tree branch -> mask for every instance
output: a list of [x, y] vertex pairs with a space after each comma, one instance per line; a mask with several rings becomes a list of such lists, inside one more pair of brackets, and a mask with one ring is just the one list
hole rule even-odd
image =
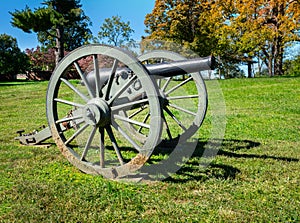
[[52, 34], [48, 31], [44, 31], [46, 34], [54, 38], [58, 38], [57, 35]]

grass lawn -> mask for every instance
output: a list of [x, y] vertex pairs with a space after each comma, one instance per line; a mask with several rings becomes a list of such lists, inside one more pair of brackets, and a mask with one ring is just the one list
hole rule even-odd
[[[235, 79], [218, 81], [223, 93], [226, 105], [226, 131], [222, 146], [212, 163], [204, 170], [200, 165], [200, 158], [196, 151], [192, 158], [173, 176], [163, 181], [144, 184], [134, 184], [117, 182], [81, 173], [62, 156], [55, 145], [47, 148], [21, 146], [14, 138], [16, 130], [23, 129], [30, 131], [46, 123], [45, 96], [48, 82], [26, 82], [0, 83], [0, 222], [280, 222], [300, 222], [300, 82], [300, 78], [259, 78], [257, 79]], [[208, 134], [205, 127], [209, 125], [209, 112], [200, 131], [198, 150], [208, 140]], [[216, 81], [207, 81], [208, 92], [212, 91]]]

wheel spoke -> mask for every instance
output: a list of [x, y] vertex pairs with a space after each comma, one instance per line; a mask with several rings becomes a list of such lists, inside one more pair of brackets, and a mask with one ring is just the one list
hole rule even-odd
[[118, 61], [119, 60], [115, 59], [113, 64], [111, 72], [107, 86], [106, 92], [105, 95], [105, 100], [108, 100], [109, 99], [109, 95], [111, 90], [111, 88], [115, 75], [117, 69]]
[[176, 109], [191, 115], [196, 116], [197, 116], [197, 114], [188, 110], [178, 106], [174, 104], [169, 103], [169, 106]]
[[168, 95], [180, 87], [184, 85], [193, 79], [193, 77], [189, 77], [189, 78], [183, 81], [179, 84], [167, 91], [165, 94]]
[[161, 79], [158, 79], [157, 82], [158, 87], [161, 88]]
[[83, 152], [81, 157], [81, 161], [84, 161], [88, 151], [93, 140], [96, 132], [97, 128], [95, 125], [91, 132], [88, 139]]
[[139, 114], [141, 112], [145, 110], [147, 108], [143, 106], [142, 107], [130, 115], [129, 114], [128, 118], [132, 118]]
[[104, 129], [102, 128], [103, 129], [99, 129], [100, 137], [100, 148], [99, 146], [100, 152], [100, 167], [103, 168], [105, 167], [105, 153], [104, 138]]
[[77, 62], [74, 62], [74, 65], [83, 82], [86, 87], [91, 98], [94, 98], [95, 97], [95, 93], [94, 92], [90, 86], [87, 80], [85, 75], [83, 73]]
[[[113, 115], [113, 118], [123, 121], [136, 125], [146, 128], [150, 129], [150, 125], [144, 123], [146, 123], [147, 120], [145, 120], [145, 122], [141, 122], [130, 119], [129, 118], [118, 115]], [[149, 114], [148, 118], [150, 116]]]
[[140, 146], [138, 145], [137, 144], [129, 135], [128, 137], [128, 134], [124, 131], [123, 130], [116, 122], [113, 122], [112, 124], [115, 129], [131, 144], [137, 151], [141, 151], [142, 150]]
[[107, 132], [112, 143], [113, 147], [115, 151], [119, 161], [121, 165], [122, 165], [126, 164], [124, 162], [124, 160], [121, 153], [116, 140], [112, 130], [111, 127], [112, 126], [108, 126], [106, 129]]
[[173, 138], [171, 133], [170, 130], [169, 126], [167, 122], [164, 113], [162, 117], [162, 118], [166, 127], [166, 129], [169, 139], [172, 140]]
[[99, 68], [98, 61], [98, 57], [97, 55], [93, 55], [93, 60], [94, 66], [95, 76], [96, 92], [96, 97], [98, 97], [99, 99], [100, 95], [101, 88], [100, 83], [100, 77]]
[[85, 130], [89, 125], [90, 124], [85, 124], [85, 125], [76, 131], [65, 143], [65, 145], [67, 145], [71, 142]]
[[179, 96], [167, 97], [167, 100], [171, 100], [186, 99], [193, 98], [197, 98], [200, 96], [198, 95], [187, 95], [183, 96]]
[[54, 101], [69, 105], [76, 107], [80, 107], [80, 108], [84, 107], [84, 105], [77, 103], [68, 101], [63, 99], [55, 98]]
[[169, 77], [164, 85], [161, 89], [163, 92], [165, 91], [172, 79], [173, 78]]
[[[150, 113], [148, 113], [145, 117], [143, 121], [143, 123], [146, 123], [150, 116]], [[144, 126], [140, 125], [140, 129], [139, 127], [138, 131], [140, 134]], [[146, 125], [149, 126], [148, 128], [150, 129], [150, 125]], [[146, 126], [146, 128], [147, 128], [147, 127]]]
[[188, 130], [186, 128], [175, 116], [166, 106], [164, 109], [173, 120], [185, 131]]
[[117, 91], [113, 97], [109, 99], [108, 104], [111, 105], [115, 99], [123, 93], [133, 82], [134, 81], [138, 78], [137, 77], [135, 74], [131, 79], [126, 82], [128, 83], [126, 83]]
[[144, 99], [140, 100], [127, 103], [126, 103], [119, 105], [113, 106], [111, 107], [111, 111], [116, 111], [128, 108], [132, 108], [135, 104], [136, 105], [144, 103], [147, 103], [148, 101], [147, 97], [146, 99]]
[[80, 116], [73, 116], [64, 118], [61, 119], [56, 121], [55, 123], [58, 124], [65, 122], [73, 121], [74, 120], [81, 119], [84, 117]]
[[73, 85], [67, 80], [63, 78], [60, 78], [61, 82], [62, 81], [71, 89], [86, 102], [90, 101], [89, 100], [89, 98], [88, 98], [82, 93]]

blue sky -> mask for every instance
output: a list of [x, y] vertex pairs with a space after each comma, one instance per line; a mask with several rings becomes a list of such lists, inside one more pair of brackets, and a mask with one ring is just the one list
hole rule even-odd
[[[81, 4], [86, 15], [89, 16], [93, 24], [91, 28], [92, 32], [96, 36], [99, 30], [99, 28], [103, 22], [105, 18], [109, 18], [115, 15], [120, 15], [123, 21], [129, 21], [131, 27], [135, 32], [133, 36], [134, 40], [140, 40], [141, 36], [145, 35], [144, 30], [145, 30], [144, 21], [146, 14], [151, 12], [155, 4], [155, 0], [85, 0], [81, 0]], [[43, 6], [41, 4], [44, 0], [9, 0], [7, 1], [3, 1], [0, 5], [0, 34], [5, 33], [12, 36], [17, 39], [18, 45], [21, 50], [25, 50], [27, 48], [35, 48], [39, 44], [35, 33], [31, 34], [24, 33], [23, 31], [17, 28], [11, 26], [11, 16], [8, 12], [14, 12], [15, 9], [20, 10], [24, 9], [27, 4], [31, 9]]]

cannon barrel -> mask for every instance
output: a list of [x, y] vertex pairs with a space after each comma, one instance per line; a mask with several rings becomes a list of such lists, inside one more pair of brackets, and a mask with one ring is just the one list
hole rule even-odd
[[146, 64], [145, 66], [148, 71], [150, 75], [155, 75], [165, 77], [169, 77], [186, 74], [203, 71], [206, 70], [212, 70], [214, 69], [216, 65], [216, 61], [214, 57], [213, 56], [209, 56], [209, 57], [190, 59], [176, 61], [168, 63], [150, 64]]
[[[182, 60], [169, 62], [154, 64], [145, 64], [145, 68], [146, 68], [150, 76], [155, 76], [163, 78], [166, 77], [170, 77], [198, 72], [206, 70], [213, 70], [216, 65], [216, 59], [212, 56], [207, 57]], [[108, 80], [111, 73], [111, 68], [99, 68], [100, 78], [100, 86], [102, 87]], [[116, 75], [117, 77], [121, 76], [125, 78], [131, 73], [131, 70], [125, 67], [123, 68], [118, 68], [116, 71]], [[95, 72], [91, 71], [87, 76], [88, 81], [91, 87], [95, 88]]]

